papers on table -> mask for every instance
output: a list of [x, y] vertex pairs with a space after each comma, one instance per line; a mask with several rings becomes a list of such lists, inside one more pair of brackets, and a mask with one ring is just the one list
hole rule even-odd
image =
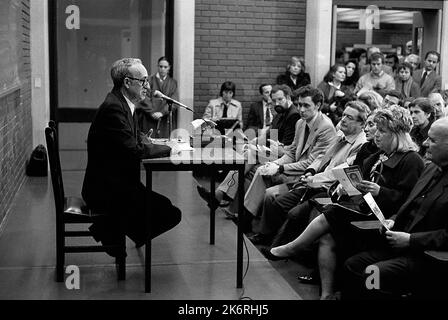
[[218, 124], [217, 123], [211, 120], [205, 119], [196, 119], [192, 121], [191, 124], [193, 128], [193, 130], [197, 130], [198, 128], [202, 128], [208, 125], [209, 126], [214, 127]]

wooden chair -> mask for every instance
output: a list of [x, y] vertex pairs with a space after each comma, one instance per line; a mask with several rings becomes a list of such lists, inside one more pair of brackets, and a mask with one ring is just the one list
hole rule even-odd
[[[66, 225], [69, 224], [75, 225], [93, 223], [93, 219], [98, 216], [89, 209], [81, 198], [77, 197], [65, 197], [63, 183], [56, 129], [55, 121], [50, 121], [48, 126], [45, 130], [46, 139], [54, 197], [56, 213], [56, 281], [61, 283], [64, 279], [65, 253], [98, 252], [105, 252], [106, 250], [115, 249], [121, 250], [125, 249], [125, 235], [120, 239], [120, 243], [114, 246], [92, 245], [65, 245], [66, 238], [75, 237], [92, 237], [90, 230], [66, 230]], [[118, 280], [125, 280], [125, 257], [117, 257], [116, 261]]]

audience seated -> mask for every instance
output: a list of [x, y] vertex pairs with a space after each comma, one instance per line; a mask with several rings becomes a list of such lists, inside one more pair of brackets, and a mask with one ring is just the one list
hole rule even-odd
[[371, 111], [373, 111], [381, 107], [383, 103], [383, 97], [375, 91], [373, 90], [368, 90], [366, 91], [365, 91], [359, 95], [358, 100], [364, 103], [369, 107]]
[[[423, 161], [416, 151], [417, 147], [412, 141], [409, 135], [412, 124], [408, 111], [398, 106], [393, 106], [378, 111], [374, 119], [377, 126], [375, 140], [380, 150], [365, 160], [362, 169], [364, 180], [358, 184], [357, 188], [362, 194], [371, 193], [386, 218], [392, 216], [405, 201], [411, 190], [415, 185], [424, 167]], [[367, 219], [375, 219], [372, 215], [368, 217], [334, 206], [329, 206], [309, 224], [303, 233], [291, 242], [284, 245], [272, 248], [267, 254], [271, 259], [280, 259], [293, 256], [319, 239], [318, 256], [319, 268], [322, 288], [321, 299], [328, 299], [334, 297], [336, 286], [335, 277], [338, 265], [337, 261], [364, 249], [369, 244], [359, 239], [350, 222], [354, 220]], [[360, 202], [352, 197], [351, 200], [360, 205]], [[361, 205], [358, 210], [363, 210]]]
[[436, 92], [440, 92], [441, 88], [441, 76], [437, 74], [436, 68], [440, 62], [440, 54], [435, 51], [428, 51], [425, 56], [424, 64], [424, 68], [414, 71], [413, 76], [414, 81], [419, 84], [421, 92], [421, 96], [428, 97], [429, 93]]
[[392, 72], [391, 76], [395, 77], [397, 73], [397, 67], [399, 63], [399, 59], [397, 55], [393, 53], [389, 54], [387, 54], [385, 60], [385, 65], [391, 68]]
[[357, 62], [358, 61], [354, 59], [350, 59], [345, 63], [346, 71], [346, 76], [345, 80], [343, 84], [346, 88], [352, 92], [354, 92], [355, 87], [359, 78], [359, 70]]
[[309, 86], [301, 88], [299, 94], [299, 111], [301, 118], [296, 125], [294, 140], [291, 146], [280, 159], [270, 162], [258, 168], [250, 185], [246, 193], [244, 201], [245, 208], [253, 215], [257, 216], [265, 198], [273, 197], [278, 194], [289, 190], [289, 187], [298, 182], [306, 169], [314, 160], [322, 156], [328, 148], [336, 132], [331, 120], [320, 112], [323, 101], [323, 95], [321, 90]]
[[390, 90], [395, 89], [395, 84], [394, 79], [390, 75], [383, 71], [383, 62], [384, 58], [381, 53], [373, 53], [370, 58], [371, 71], [365, 74], [359, 79], [357, 84], [355, 88], [355, 93], [359, 94], [366, 90], [374, 90], [380, 94], [380, 95], [384, 96], [384, 93]]
[[248, 115], [244, 130], [251, 129], [256, 132], [260, 129], [265, 129], [269, 127], [273, 118], [273, 109], [271, 97], [272, 86], [269, 84], [263, 84], [259, 86], [259, 91], [262, 99], [258, 101], [251, 104]]
[[[383, 55], [383, 60], [382, 62], [381, 69], [386, 73], [394, 77], [394, 74], [392, 68], [386, 64], [386, 61], [384, 60], [384, 56], [378, 47], [369, 47], [367, 51], [367, 61], [371, 61], [371, 58], [374, 53], [377, 53]], [[366, 74], [367, 73], [371, 72], [372, 68], [371, 69], [371, 64], [369, 63], [360, 68], [360, 74], [361, 76]]]
[[205, 119], [211, 120], [215, 122], [223, 118], [229, 118], [238, 119], [240, 128], [243, 128], [242, 110], [242, 106], [240, 102], [234, 99], [236, 87], [234, 83], [230, 81], [226, 81], [221, 85], [220, 94], [219, 92], [220, 98], [210, 100], [205, 110], [203, 117]]
[[278, 84], [284, 84], [288, 85], [291, 89], [293, 91], [297, 89], [310, 84], [311, 82], [309, 74], [305, 72], [305, 62], [303, 58], [293, 56], [290, 61], [287, 65], [285, 74], [282, 74], [277, 77], [276, 82]]
[[[261, 136], [250, 141], [248, 146], [245, 150], [246, 157], [248, 160], [245, 170], [245, 180], [246, 190], [254, 175], [254, 171], [260, 166], [260, 162], [263, 163], [269, 159], [274, 160], [283, 155], [285, 151], [293, 142], [296, 124], [300, 117], [298, 110], [291, 102], [291, 91], [289, 87], [285, 85], [275, 85], [272, 89], [272, 102], [275, 107], [276, 114], [270, 126]], [[211, 200], [210, 192], [201, 186], [198, 186], [198, 191], [202, 198], [208, 202], [214, 201], [215, 207], [224, 200], [234, 201], [237, 194], [238, 184], [233, 182], [237, 181], [238, 175], [236, 171], [230, 171], [215, 192], [215, 200]], [[272, 152], [269, 155], [258, 152], [256, 148], [257, 145], [265, 145], [269, 141], [269, 146]], [[237, 201], [232, 202], [237, 204]]]
[[[445, 250], [448, 246], [448, 216], [445, 211], [448, 206], [448, 200], [446, 188], [448, 179], [448, 118], [443, 118], [434, 122], [429, 130], [428, 149], [429, 158], [432, 162], [425, 170], [418, 181], [414, 183], [414, 187], [406, 201], [387, 222], [389, 232], [381, 228], [382, 236], [372, 249], [357, 254], [349, 258], [345, 263], [343, 283], [344, 282], [343, 299], [394, 298], [410, 291], [414, 293], [421, 294], [420, 298], [443, 298], [443, 296], [434, 296], [434, 284], [440, 281], [440, 274], [434, 272], [433, 263], [423, 255], [425, 250]], [[379, 270], [380, 286], [367, 291], [366, 282], [371, 273], [366, 272], [366, 268], [374, 264]], [[437, 294], [446, 294], [443, 292], [435, 292]]]
[[[300, 226], [295, 223], [292, 227], [290, 223], [284, 223], [287, 218], [296, 221], [306, 221], [301, 230], [307, 225], [310, 207], [306, 200], [302, 206], [300, 203], [304, 200], [305, 196], [307, 201], [313, 195], [323, 192], [321, 188], [311, 188], [307, 187], [307, 183], [324, 183], [333, 182], [335, 179], [332, 173], [332, 169], [343, 164], [351, 165], [354, 160], [360, 148], [366, 141], [366, 137], [363, 130], [365, 122], [369, 113], [368, 107], [361, 102], [357, 101], [348, 102], [341, 121], [340, 130], [335, 138], [332, 142], [324, 156], [313, 161], [305, 171], [300, 182], [295, 185], [289, 192], [279, 194], [276, 198], [265, 198], [261, 220], [261, 232], [252, 238], [257, 243], [265, 243], [272, 239], [282, 225], [280, 233], [289, 233], [290, 228], [294, 229], [293, 234], [299, 233]], [[300, 207], [298, 210], [290, 210], [299, 204]], [[278, 235], [278, 237], [283, 238], [289, 235]]]
[[384, 108], [393, 105], [397, 105], [401, 106], [402, 102], [403, 96], [400, 92], [394, 89], [392, 90], [387, 91], [384, 97], [383, 102], [381, 107]]
[[419, 69], [420, 67], [420, 63], [421, 61], [420, 56], [419, 56], [415, 54], [411, 54], [405, 57], [404, 62], [408, 63], [412, 66], [412, 70], [413, 72]]
[[448, 111], [444, 100], [441, 94], [439, 93], [430, 93], [428, 96], [430, 102], [434, 109], [435, 115], [435, 120], [437, 120], [444, 117], [448, 115]]
[[367, 51], [363, 48], [353, 48], [351, 52], [349, 54], [349, 60], [353, 58], [356, 62], [358, 67], [358, 70], [362, 69], [367, 63]]
[[395, 85], [396, 89], [400, 91], [405, 99], [411, 97], [416, 98], [421, 95], [420, 88], [419, 84], [414, 81], [412, 76], [413, 72], [412, 66], [408, 63], [404, 62], [404, 63], [397, 65], [397, 75], [395, 79]]
[[321, 111], [325, 114], [332, 120], [333, 124], [337, 124], [341, 117], [345, 104], [341, 106], [341, 101], [351, 92], [343, 83], [346, 77], [346, 67], [342, 64], [334, 64], [330, 69], [324, 77], [323, 81], [318, 85], [318, 89], [322, 90], [324, 97], [324, 102]]
[[421, 97], [416, 99], [410, 103], [409, 108], [412, 117], [413, 123], [413, 128], [411, 132], [411, 136], [414, 141], [420, 148], [419, 153], [424, 158], [426, 151], [426, 147], [422, 144], [428, 137], [428, 132], [431, 125], [434, 120], [434, 109], [431, 104], [430, 99]]

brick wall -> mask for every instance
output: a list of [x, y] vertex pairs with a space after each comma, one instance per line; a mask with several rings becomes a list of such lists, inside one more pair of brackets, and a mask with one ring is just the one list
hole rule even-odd
[[19, 19], [17, 33], [19, 41], [17, 42], [19, 58], [19, 64], [18, 68], [20, 81], [20, 85], [17, 87], [0, 96], [0, 222], [2, 221], [16, 193], [25, 179], [25, 166], [26, 160], [31, 151], [32, 137], [31, 108], [31, 77], [30, 54], [30, 27], [29, 4], [30, 0], [22, 0], [17, 3], [22, 7], [18, 9]]
[[306, 0], [243, 0], [197, 0], [195, 18], [195, 72], [194, 95], [195, 118], [202, 117], [205, 108], [209, 100], [218, 96], [221, 84], [225, 81], [233, 81], [236, 85], [236, 93], [235, 98], [243, 104], [243, 120], [246, 121], [248, 110], [251, 103], [259, 98], [258, 86], [262, 83], [274, 83], [278, 74], [285, 72], [285, 67], [291, 56], [304, 56], [306, 12]]

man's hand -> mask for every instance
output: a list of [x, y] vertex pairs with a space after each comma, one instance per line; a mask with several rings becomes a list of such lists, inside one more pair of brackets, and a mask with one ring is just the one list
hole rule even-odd
[[265, 166], [260, 167], [260, 174], [266, 176], [271, 176], [275, 175], [278, 171], [279, 165], [273, 162], [269, 162], [264, 165]]
[[399, 249], [408, 248], [410, 244], [410, 234], [405, 232], [386, 231], [385, 233], [387, 241], [388, 241], [389, 245], [393, 248]]
[[156, 112], [152, 114], [151, 115], [154, 120], [157, 120], [163, 117], [163, 114], [160, 112]]
[[269, 143], [269, 147], [271, 151], [271, 155], [277, 155], [278, 159], [279, 158], [284, 154], [284, 150], [283, 146], [281, 146], [278, 142], [271, 139], [268, 139]]
[[[387, 227], [387, 229], [391, 230], [393, 228], [394, 224], [394, 220], [388, 219], [384, 221], [386, 222], [385, 223]], [[381, 234], [385, 234], [387, 231], [385, 227], [381, 224], [379, 229], [380, 233]]]

